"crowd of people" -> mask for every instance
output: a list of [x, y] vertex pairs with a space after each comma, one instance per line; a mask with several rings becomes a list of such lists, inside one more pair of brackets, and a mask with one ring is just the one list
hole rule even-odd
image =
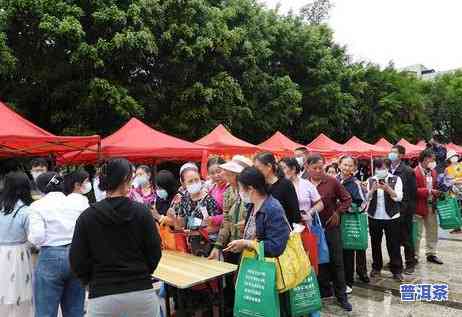
[[[295, 149], [293, 157], [278, 159], [270, 152], [259, 153], [252, 159], [238, 155], [227, 161], [213, 156], [207, 164], [208, 178], [202, 179], [196, 163], [186, 163], [180, 169], [178, 178], [168, 170], [155, 171], [147, 165], [135, 166], [125, 159], [111, 159], [98, 167], [94, 176], [81, 168], [66, 173], [51, 171], [44, 159], [33, 160], [29, 173], [14, 171], [6, 174], [0, 200], [0, 316], [18, 316], [57, 317], [59, 309], [63, 316], [122, 316], [161, 316], [158, 298], [153, 289], [152, 273], [161, 259], [162, 238], [161, 227], [186, 232], [186, 243], [193, 254], [239, 265], [241, 253], [246, 249], [257, 249], [257, 242], [263, 242], [265, 257], [279, 257], [284, 251], [292, 228], [297, 224], [308, 227], [317, 216], [325, 230], [330, 262], [320, 265], [317, 277], [322, 298], [334, 297], [345, 311], [353, 310], [348, 298], [356, 282], [367, 283], [380, 276], [385, 268], [391, 271], [394, 281], [403, 282], [403, 274], [414, 275], [416, 265], [422, 262], [419, 252], [423, 231], [426, 239], [425, 253], [427, 262], [440, 265], [444, 262], [437, 256], [438, 236], [436, 202], [444, 193], [462, 198], [462, 166], [459, 155], [435, 142], [420, 154], [416, 166], [412, 167], [405, 162], [405, 148], [399, 145], [394, 146], [387, 157], [375, 159], [371, 167], [349, 155], [328, 162], [321, 154], [310, 153], [304, 148]], [[372, 267], [368, 269], [366, 250], [347, 250], [343, 248], [341, 227], [342, 215], [353, 210], [367, 214], [372, 253]], [[226, 306], [232, 309], [235, 293], [233, 276], [226, 278]], [[289, 316], [287, 293], [280, 295], [281, 316]], [[381, 248], [384, 234], [390, 263], [385, 265]], [[413, 243], [411, 237], [415, 224], [418, 228], [417, 242]], [[205, 296], [192, 297], [201, 304]], [[404, 247], [404, 262], [400, 248]]]

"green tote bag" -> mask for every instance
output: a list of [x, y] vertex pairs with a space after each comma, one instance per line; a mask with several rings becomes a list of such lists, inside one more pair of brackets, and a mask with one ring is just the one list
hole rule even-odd
[[319, 287], [316, 276], [313, 269], [306, 279], [299, 285], [296, 288], [289, 290], [290, 310], [290, 315], [293, 317], [305, 316], [313, 312], [320, 311], [322, 307]]
[[242, 259], [239, 270], [236, 286], [234, 313], [234, 317], [280, 317], [279, 296], [276, 287], [276, 270], [275, 263], [271, 262], [266, 262], [264, 258], [264, 244], [260, 241], [256, 259], [247, 257]]
[[438, 200], [436, 205], [439, 219], [439, 223], [441, 228], [446, 230], [459, 228], [462, 226], [462, 222], [460, 210], [460, 206], [456, 198], [452, 197], [446, 194], [443, 198]]
[[341, 231], [343, 244], [343, 248], [347, 250], [366, 250], [368, 247], [368, 233], [367, 214], [359, 212], [359, 208], [352, 208], [352, 212], [342, 214], [341, 219]]

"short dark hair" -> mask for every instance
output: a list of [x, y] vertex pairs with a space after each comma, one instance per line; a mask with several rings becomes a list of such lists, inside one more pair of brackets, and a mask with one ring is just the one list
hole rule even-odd
[[258, 192], [262, 195], [268, 194], [268, 187], [264, 176], [257, 168], [253, 167], [247, 167], [239, 174], [238, 178], [238, 182], [244, 186], [245, 187], [252, 187]]
[[342, 156], [339, 161], [338, 164], [339, 166], [343, 161], [343, 160], [347, 159], [351, 159], [352, 160], [354, 165], [357, 166], [358, 166], [358, 160], [355, 158], [349, 155], [344, 155], [346, 156]]
[[431, 148], [428, 148], [424, 150], [419, 154], [419, 162], [422, 162], [427, 158], [435, 157], [435, 154]]
[[82, 184], [85, 180], [85, 179], [89, 178], [89, 173], [83, 169], [78, 169], [64, 176], [64, 193], [67, 195], [71, 194], [74, 190], [75, 184]]
[[301, 151], [307, 153], [308, 151], [309, 150], [305, 147], [299, 147], [294, 150], [296, 151]]
[[20, 200], [26, 205], [30, 205], [33, 200], [31, 194], [31, 186], [28, 176], [23, 172], [9, 172], [5, 177], [4, 188], [1, 194], [0, 201], [0, 209], [3, 213], [5, 215], [12, 213], [17, 202]]
[[117, 189], [121, 185], [131, 179], [133, 172], [133, 167], [131, 163], [127, 160], [122, 158], [116, 158], [108, 161], [103, 164], [101, 168], [100, 181], [99, 188], [103, 191], [113, 191]]
[[293, 157], [285, 157], [287, 158], [283, 158], [280, 162], [285, 164], [289, 169], [294, 170], [295, 170], [298, 175], [301, 171], [301, 167], [298, 163], [296, 159]]
[[319, 162], [325, 163], [325, 159], [321, 154], [317, 153], [313, 153], [309, 155], [308, 155], [306, 159], [306, 164], [309, 165], [315, 164]]
[[58, 173], [54, 172], [47, 172], [38, 176], [37, 181], [36, 179], [37, 186], [40, 191], [45, 194], [52, 192], [64, 192], [64, 181], [63, 179]]
[[36, 167], [41, 166], [49, 168], [49, 166], [48, 161], [44, 158], [39, 157], [41, 158], [36, 158], [31, 161], [31, 167]]
[[217, 165], [221, 165], [226, 163], [226, 161], [221, 157], [218, 156], [214, 156], [210, 158], [209, 159], [207, 163], [207, 169], [208, 169], [212, 166]]
[[385, 159], [381, 158], [376, 158], [375, 160], [374, 158], [373, 164], [374, 168], [380, 168], [387, 167], [387, 165]]
[[406, 154], [406, 150], [405, 147], [399, 144], [397, 144], [393, 146], [392, 149], [397, 149], [399, 154], [401, 155], [405, 155]]

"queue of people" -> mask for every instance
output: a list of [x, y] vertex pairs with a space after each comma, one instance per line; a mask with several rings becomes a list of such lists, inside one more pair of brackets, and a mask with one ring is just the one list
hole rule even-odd
[[[64, 316], [84, 316], [85, 298], [88, 291], [87, 316], [114, 316], [123, 313], [128, 316], [160, 316], [158, 297], [154, 292], [151, 277], [160, 260], [164, 228], [183, 231], [188, 251], [198, 256], [239, 264], [243, 250], [257, 250], [257, 242], [263, 242], [265, 257], [278, 257], [284, 252], [291, 232], [296, 226], [309, 227], [318, 217], [325, 232], [329, 261], [320, 265], [317, 277], [321, 298], [335, 297], [340, 307], [347, 311], [354, 309], [348, 299], [355, 284], [355, 272], [360, 282], [367, 283], [381, 275], [387, 266], [396, 281], [403, 282], [403, 274], [413, 274], [419, 261], [420, 240], [424, 229], [426, 240], [425, 257], [429, 263], [444, 264], [437, 256], [438, 228], [436, 209], [437, 200], [446, 192], [457, 197], [461, 196], [462, 170], [457, 153], [447, 152], [447, 166], [439, 176], [436, 170], [437, 157], [430, 147], [420, 154], [418, 167], [412, 169], [404, 163], [405, 149], [398, 145], [393, 147], [387, 158], [373, 160], [373, 175], [365, 181], [357, 177], [360, 165], [354, 157], [345, 156], [335, 163], [329, 163], [322, 155], [297, 148], [293, 156], [279, 160], [270, 152], [258, 153], [253, 160], [237, 154], [229, 162], [215, 156], [207, 164], [209, 179], [202, 179], [197, 164], [187, 163], [180, 168], [178, 180], [167, 169], [154, 173], [146, 164], [135, 167], [126, 159], [112, 159], [100, 166], [93, 180], [86, 171], [78, 169], [63, 175], [50, 171], [39, 161], [33, 164], [31, 171], [32, 179], [22, 172], [12, 172], [5, 177], [5, 188], [0, 198], [0, 256], [4, 258], [0, 268], [0, 316], [23, 316], [56, 317], [60, 308]], [[372, 253], [372, 268], [368, 274], [366, 250], [344, 249], [341, 225], [343, 215], [354, 212], [367, 213]], [[227, 307], [233, 307], [235, 292], [233, 277], [228, 277], [225, 290]], [[290, 316], [288, 292], [280, 294], [281, 316]], [[388, 265], [384, 265], [382, 250], [383, 234], [390, 261]], [[410, 240], [415, 223], [420, 230], [415, 246]], [[37, 262], [33, 267], [31, 247], [39, 250]], [[87, 196], [93, 190], [97, 203], [90, 203]], [[403, 265], [401, 245], [404, 249], [405, 260]], [[212, 286], [208, 294], [215, 294]]]

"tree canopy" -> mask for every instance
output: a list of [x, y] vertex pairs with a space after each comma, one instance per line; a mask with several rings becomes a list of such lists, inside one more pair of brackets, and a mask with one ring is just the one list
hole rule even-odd
[[197, 139], [222, 122], [235, 134], [252, 142], [260, 142], [278, 130], [305, 144], [322, 131], [341, 142], [354, 135], [371, 142], [383, 136], [393, 141], [403, 137], [415, 140], [428, 136], [435, 127], [455, 139], [462, 137], [461, 128], [455, 125], [455, 117], [462, 98], [460, 73], [456, 78], [445, 77], [430, 85], [390, 67], [383, 69], [371, 64], [351, 63], [345, 49], [334, 42], [332, 31], [326, 24], [308, 22], [303, 15], [281, 15], [260, 5], [254, 0], [97, 0], [93, 1], [71, 0], [0, 0], [0, 99], [42, 127], [55, 133], [66, 134], [100, 133], [105, 136], [117, 129], [133, 115], [161, 130], [189, 140]]

